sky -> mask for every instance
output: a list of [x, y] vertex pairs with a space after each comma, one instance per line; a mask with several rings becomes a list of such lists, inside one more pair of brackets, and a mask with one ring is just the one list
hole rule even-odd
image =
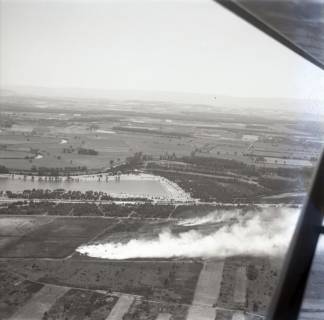
[[107, 90], [164, 91], [221, 95], [239, 97], [277, 97], [311, 99], [324, 99], [324, 72], [211, 0], [69, 0], [65, 1], [29, 0], [0, 0], [0, 88], [14, 86], [37, 86], [51, 88], [85, 88]]

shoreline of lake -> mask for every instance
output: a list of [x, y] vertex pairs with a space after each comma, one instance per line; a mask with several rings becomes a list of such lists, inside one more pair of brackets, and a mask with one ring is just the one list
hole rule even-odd
[[104, 192], [111, 196], [115, 197], [128, 198], [137, 197], [162, 200], [187, 201], [192, 200], [189, 194], [187, 193], [176, 184], [163, 177], [143, 173], [135, 174], [131, 174], [109, 175], [104, 173], [89, 175], [80, 175], [60, 177], [36, 176], [12, 174], [4, 174], [0, 175], [0, 190], [7, 191], [23, 192], [24, 190], [41, 189], [50, 189], [48, 190], [63, 189], [69, 191], [80, 191], [84, 192], [89, 191]]

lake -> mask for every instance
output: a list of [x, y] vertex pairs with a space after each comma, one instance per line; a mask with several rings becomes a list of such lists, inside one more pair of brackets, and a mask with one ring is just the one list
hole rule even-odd
[[104, 192], [108, 194], [120, 196], [129, 196], [161, 198], [176, 198], [179, 191], [172, 183], [165, 179], [160, 177], [147, 175], [120, 175], [120, 181], [115, 181], [115, 177], [109, 176], [107, 182], [105, 177], [102, 177], [99, 181], [99, 176], [87, 176], [73, 177], [74, 181], [69, 181], [65, 178], [59, 181], [45, 181], [44, 176], [40, 182], [36, 176], [34, 180], [29, 176], [24, 179], [23, 176], [16, 176], [13, 178], [4, 175], [0, 177], [0, 190], [4, 191], [21, 192], [30, 189], [47, 189], [51, 190], [60, 189], [64, 189], [68, 191], [82, 191], [80, 192], [91, 191]]

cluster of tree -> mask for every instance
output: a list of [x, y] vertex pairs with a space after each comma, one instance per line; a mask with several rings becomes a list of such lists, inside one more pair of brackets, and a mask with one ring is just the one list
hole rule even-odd
[[31, 171], [35, 173], [39, 176], [51, 176], [55, 177], [57, 176], [64, 175], [69, 176], [70, 174], [82, 172], [87, 172], [88, 168], [85, 166], [68, 167], [60, 168], [37, 167], [34, 164], [31, 168]]
[[[18, 192], [6, 191], [7, 197], [13, 199], [21, 199], [19, 198], [28, 199], [35, 199], [70, 200], [74, 200], [103, 201], [120, 201], [125, 200], [125, 198], [113, 197], [106, 193], [102, 192], [86, 191], [87, 192], [75, 191], [70, 191], [72, 190], [67, 191], [64, 189], [49, 190], [47, 189], [33, 189], [31, 190], [29, 189], [22, 192]], [[129, 201], [152, 201], [148, 199], [144, 199], [140, 197], [130, 197], [126, 199]]]
[[65, 153], [73, 153], [75, 151], [71, 145], [69, 148], [63, 148], [62, 152]]
[[34, 165], [32, 168], [32, 171], [37, 171], [37, 174], [40, 176], [59, 176], [60, 171], [59, 168], [52, 168], [40, 167], [37, 169], [34, 168]]
[[[235, 160], [218, 158], [212, 157], [202, 157], [191, 154], [190, 156], [176, 157], [171, 156], [166, 160], [186, 163], [191, 165], [183, 170], [188, 170], [196, 172], [207, 173], [216, 173], [222, 171], [225, 175], [226, 171], [236, 173], [241, 175], [250, 176], [260, 177], [264, 175], [281, 176], [281, 177], [294, 178], [299, 177], [303, 180], [309, 180], [311, 177], [313, 172], [313, 168], [311, 167], [296, 168], [282, 167], [273, 168], [269, 167], [258, 167], [254, 165], [250, 165], [240, 161]], [[160, 166], [157, 164], [149, 164], [149, 167], [156, 168]]]
[[56, 204], [51, 202], [44, 201], [44, 202], [37, 203], [30, 201], [29, 204], [26, 200], [24, 201], [17, 201], [13, 203], [9, 203], [6, 207], [0, 208], [0, 214], [11, 215], [44, 215], [44, 214], [49, 212], [52, 208], [55, 208]]
[[0, 127], [7, 128], [11, 128], [13, 126], [14, 122], [12, 119], [2, 119], [4, 120], [0, 120]]
[[133, 166], [135, 167], [142, 164], [143, 162], [143, 153], [141, 152], [135, 152], [135, 154], [133, 156], [129, 157], [126, 159], [126, 163], [131, 166]]
[[170, 154], [167, 152], [159, 156], [159, 159], [162, 160], [176, 160], [177, 158], [175, 153], [174, 152], [171, 154]]
[[240, 161], [219, 158], [209, 157], [201, 157], [192, 155], [190, 156], [184, 156], [176, 160], [180, 161], [198, 166], [216, 169], [222, 171], [226, 170], [234, 172], [238, 172], [244, 175], [253, 176], [257, 175], [257, 171], [254, 165], [248, 165]]
[[99, 125], [95, 124], [91, 124], [88, 129], [91, 131], [95, 131], [99, 129]]
[[186, 174], [175, 172], [160, 171], [156, 170], [155, 172], [159, 175], [164, 177], [176, 183], [184, 190], [189, 193], [194, 198], [208, 202], [212, 201], [238, 203], [252, 203], [260, 196], [264, 194], [264, 190], [253, 184], [246, 183], [236, 180], [221, 179], [191, 174]]
[[142, 128], [130, 127], [116, 126], [112, 129], [116, 131], [121, 131], [139, 133], [152, 134], [161, 136], [165, 136], [174, 138], [191, 137], [191, 135], [187, 133], [179, 132], [170, 132], [159, 130], [150, 129]]
[[303, 191], [305, 190], [305, 185], [307, 182], [300, 179], [280, 179], [273, 177], [260, 177], [258, 180], [261, 185], [278, 193], [282, 192]]
[[[188, 165], [183, 167], [177, 166], [177, 171], [189, 171], [202, 173], [215, 174], [225, 174], [228, 172], [233, 172], [244, 175], [249, 176], [258, 176], [259, 174], [258, 168], [253, 165], [248, 165], [242, 162], [227, 159], [207, 157], [190, 156], [176, 157], [172, 155], [167, 156], [169, 157], [160, 157], [161, 160], [180, 162]], [[148, 163], [147, 168], [157, 169], [166, 167], [157, 163]]]
[[31, 153], [36, 155], [39, 154], [40, 150], [36, 148], [30, 148], [30, 151]]
[[9, 171], [5, 166], [1, 165], [0, 166], [0, 173], [4, 174], [9, 173]]
[[[176, 208], [171, 205], [154, 204], [149, 202], [142, 202], [134, 204], [117, 204], [113, 203], [97, 205], [98, 204], [90, 202], [80, 203], [56, 203], [47, 201], [37, 202], [32, 201], [28, 202], [26, 201], [19, 201], [10, 204], [6, 207], [0, 209], [0, 214], [21, 215], [55, 215], [66, 216], [70, 215], [77, 216], [100, 216], [123, 217], [131, 216], [134, 217], [168, 217], [170, 213]], [[134, 232], [141, 224], [140, 220], [139, 223], [132, 226], [135, 227]], [[125, 231], [132, 231], [130, 230], [123, 230], [118, 227], [118, 232]]]
[[115, 174], [119, 172], [126, 173], [130, 173], [137, 169], [141, 169], [144, 162], [145, 161], [153, 160], [152, 159], [153, 157], [149, 155], [144, 154], [141, 152], [135, 152], [134, 155], [126, 158], [126, 162], [122, 164], [114, 166], [114, 161], [110, 159], [110, 169], [106, 171]]
[[35, 158], [35, 156], [25, 156], [24, 159], [29, 160], [31, 160]]
[[98, 155], [98, 151], [97, 151], [93, 149], [79, 148], [78, 150], [78, 154], [87, 155]]

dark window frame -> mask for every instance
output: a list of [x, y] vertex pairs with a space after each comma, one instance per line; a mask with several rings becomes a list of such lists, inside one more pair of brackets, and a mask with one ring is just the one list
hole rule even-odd
[[[280, 275], [278, 284], [273, 297], [271, 303], [267, 317], [267, 320], [298, 320], [309, 275], [320, 235], [324, 233], [323, 221], [324, 213], [324, 153], [322, 153], [317, 168], [313, 177], [312, 185], [299, 218], [294, 234], [289, 246]], [[238, 1], [228, 0], [214, 0], [237, 15], [242, 18], [290, 49], [323, 70], [324, 70], [324, 64], [311, 55], [304, 49], [298, 46], [276, 30], [270, 25], [261, 20], [239, 4]]]

